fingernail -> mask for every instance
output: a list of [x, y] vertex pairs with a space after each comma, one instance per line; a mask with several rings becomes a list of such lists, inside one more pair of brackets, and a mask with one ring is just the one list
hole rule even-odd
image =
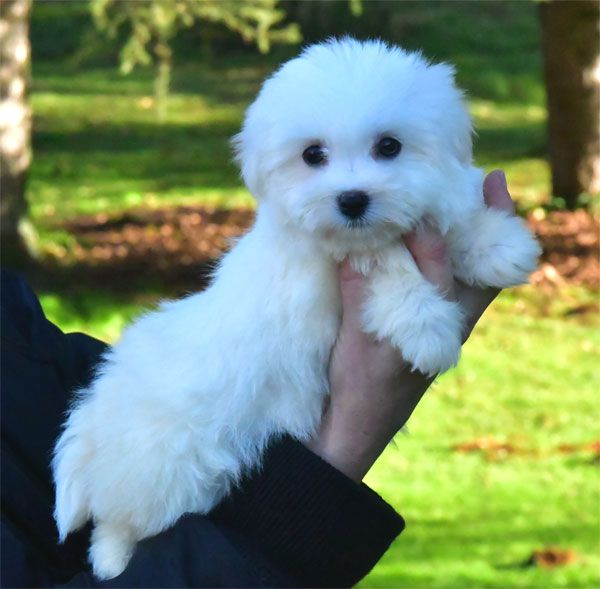
[[499, 179], [504, 190], [508, 192], [507, 179], [505, 173], [502, 169], [497, 169], [496, 172]]
[[437, 225], [429, 218], [425, 217], [418, 222], [413, 232], [419, 237], [426, 236], [439, 233]]
[[426, 234], [428, 231], [430, 226], [426, 220], [420, 220], [415, 227], [413, 233], [413, 235], [419, 238]]

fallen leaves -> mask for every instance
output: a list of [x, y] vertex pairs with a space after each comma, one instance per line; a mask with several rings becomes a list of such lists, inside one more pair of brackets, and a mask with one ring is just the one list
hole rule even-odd
[[600, 439], [587, 444], [564, 444], [560, 445], [555, 449], [559, 452], [563, 454], [570, 454], [580, 452], [591, 452], [600, 455]]
[[[185, 282], [193, 271], [212, 263], [227, 249], [233, 238], [243, 233], [253, 221], [254, 213], [247, 209], [226, 210], [207, 207], [173, 207], [162, 209], [139, 208], [118, 216], [110, 216], [104, 213], [74, 218], [63, 225], [75, 239], [75, 246], [69, 251], [55, 249], [49, 252], [51, 257], [63, 265], [74, 263], [83, 268], [110, 269], [114, 280], [119, 276], [149, 272]], [[543, 216], [533, 211], [528, 217], [528, 222], [537, 235], [544, 249], [540, 267], [531, 277], [531, 282], [551, 295], [566, 284], [583, 285], [594, 288], [600, 286], [600, 238], [597, 218], [582, 209], [574, 212], [564, 211], [544, 212]], [[598, 308], [584, 308], [572, 310], [574, 314], [596, 312]]]
[[505, 459], [512, 455], [528, 456], [541, 458], [542, 457], [555, 454], [592, 454], [592, 462], [600, 461], [600, 440], [596, 440], [588, 443], [570, 444], [563, 444], [546, 450], [542, 449], [529, 448], [491, 437], [483, 437], [455, 445], [453, 449], [458, 452], [463, 453], [479, 453], [487, 460], [493, 462]]
[[540, 268], [531, 276], [531, 283], [553, 288], [559, 287], [567, 283], [595, 288], [600, 287], [600, 238], [599, 219], [585, 210], [581, 209], [574, 211], [553, 211], [541, 216], [534, 211], [528, 215], [528, 223], [535, 232], [543, 248]]
[[556, 547], [550, 547], [542, 549], [534, 550], [529, 558], [524, 562], [524, 566], [534, 566], [549, 569], [571, 564], [580, 560], [580, 556], [573, 550]]
[[76, 218], [64, 225], [78, 240], [73, 253], [76, 261], [86, 263], [92, 266], [115, 263], [125, 263], [133, 270], [167, 269], [176, 272], [177, 268], [195, 265], [199, 267], [219, 257], [229, 246], [231, 239], [242, 233], [251, 224], [254, 214], [249, 210], [225, 210], [206, 208], [179, 207], [161, 210], [135, 210], [111, 219], [104, 214]]
[[462, 453], [471, 453], [475, 452], [483, 454], [488, 461], [496, 461], [505, 458], [509, 455], [514, 454], [521, 454], [525, 453], [530, 454], [531, 452], [507, 442], [500, 441], [493, 438], [480, 438], [459, 444], [454, 447], [455, 450]]

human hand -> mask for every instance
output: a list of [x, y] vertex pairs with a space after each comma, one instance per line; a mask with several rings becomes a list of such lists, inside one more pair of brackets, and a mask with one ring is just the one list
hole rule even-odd
[[[365, 298], [366, 278], [352, 270], [346, 261], [340, 268], [340, 284], [343, 312], [342, 322], [331, 358], [329, 372], [331, 391], [329, 403], [316, 436], [307, 444], [310, 449], [355, 481], [360, 481], [399, 429], [403, 427], [433, 380], [415, 371], [388, 342], [376, 342], [373, 337], [362, 332], [360, 326], [360, 311]], [[405, 237], [405, 242], [425, 278], [437, 286], [444, 296], [460, 303], [466, 318], [464, 342], [469, 335], [482, 314], [499, 292], [495, 289], [477, 289], [460, 283], [454, 279], [444, 239], [435, 228], [426, 227]], [[489, 174], [484, 181], [484, 197], [486, 205], [515, 214], [515, 208], [507, 188], [504, 172], [497, 170]]]

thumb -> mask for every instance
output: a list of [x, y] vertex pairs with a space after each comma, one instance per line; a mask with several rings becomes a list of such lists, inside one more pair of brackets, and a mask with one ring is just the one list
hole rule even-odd
[[360, 328], [360, 314], [365, 295], [365, 279], [363, 275], [353, 269], [348, 259], [347, 259], [340, 265], [339, 278], [342, 304], [343, 324], [350, 327], [356, 327]]
[[506, 211], [507, 213], [515, 215], [515, 206], [507, 187], [506, 177], [503, 171], [498, 169], [493, 171], [485, 178], [483, 188], [485, 202], [487, 206]]

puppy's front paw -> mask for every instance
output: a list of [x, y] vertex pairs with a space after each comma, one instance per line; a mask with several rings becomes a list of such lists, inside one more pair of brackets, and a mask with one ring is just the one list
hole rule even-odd
[[382, 300], [375, 297], [367, 303], [364, 314], [364, 324], [366, 331], [375, 335], [379, 339], [386, 339], [401, 352], [404, 359], [416, 369], [430, 377], [443, 372], [456, 365], [460, 357], [463, 314], [458, 304], [442, 298], [433, 285], [427, 283], [405, 295], [404, 304], [399, 306], [389, 299]]
[[406, 360], [417, 370], [428, 376], [434, 376], [456, 366], [460, 357], [461, 345], [461, 325], [449, 325], [442, 322], [436, 325], [428, 324], [420, 327], [414, 326], [414, 333], [397, 346]]
[[457, 304], [440, 298], [435, 305], [423, 310], [421, 316], [413, 317], [406, 327], [406, 333], [397, 334], [391, 338], [392, 344], [399, 348], [404, 358], [417, 370], [429, 376], [433, 376], [446, 371], [457, 364], [460, 356], [461, 346], [461, 335], [463, 322], [460, 308]]
[[503, 288], [526, 283], [529, 275], [536, 269], [538, 257], [541, 253], [541, 248], [523, 221], [519, 218], [494, 209], [487, 209], [478, 213], [473, 219], [470, 227], [451, 236], [451, 248], [456, 276], [468, 284], [476, 286]]

